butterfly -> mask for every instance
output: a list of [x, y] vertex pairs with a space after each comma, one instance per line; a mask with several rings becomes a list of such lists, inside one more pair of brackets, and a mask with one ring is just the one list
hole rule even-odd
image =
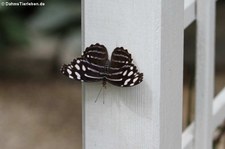
[[111, 60], [108, 59], [108, 54], [107, 50], [105, 46], [98, 43], [94, 44], [93, 44], [86, 48], [82, 55], [78, 58], [73, 60], [70, 64], [64, 64], [61, 68], [61, 73], [69, 78], [84, 82], [88, 82], [103, 81], [103, 86], [105, 86], [107, 81], [108, 82], [116, 86], [123, 87], [131, 87], [136, 85], [142, 82], [143, 80], [143, 73], [138, 72], [138, 70], [136, 66], [132, 63], [132, 59], [131, 55], [127, 50], [122, 47], [118, 47], [114, 49], [113, 54], [112, 52]]

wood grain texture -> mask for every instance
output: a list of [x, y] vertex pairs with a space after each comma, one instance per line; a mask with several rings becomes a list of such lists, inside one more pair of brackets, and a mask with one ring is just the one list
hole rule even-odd
[[214, 68], [215, 38], [215, 1], [209, 0], [197, 0], [197, 58], [196, 63], [197, 61], [196, 72], [196, 97], [195, 130], [195, 149], [211, 149], [212, 147], [212, 108], [213, 108], [212, 104], [214, 97]]
[[[183, 43], [183, 16], [184, 6], [183, 1], [177, 0], [166, 0], [162, 1], [154, 0], [143, 0], [139, 1], [131, 0], [118, 0], [114, 1], [108, 0], [84, 0], [83, 5], [83, 49], [93, 43], [99, 42], [103, 44], [107, 47], [110, 54], [115, 47], [120, 46], [127, 48], [132, 55], [135, 63], [138, 67], [140, 71], [144, 73], [144, 80], [140, 85], [130, 88], [123, 88], [115, 87], [109, 84], [107, 86], [100, 95], [97, 103], [93, 103], [101, 87], [101, 83], [84, 84], [83, 91], [83, 131], [84, 135], [83, 148], [86, 149], [181, 149], [182, 97]], [[105, 99], [105, 104], [101, 101]]]

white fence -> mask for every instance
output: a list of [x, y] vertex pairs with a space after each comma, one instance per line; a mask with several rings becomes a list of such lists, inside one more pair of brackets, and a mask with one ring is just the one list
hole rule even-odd
[[[174, 0], [88, 0], [84, 0], [82, 6], [83, 17], [82, 18], [83, 44], [83, 49], [93, 43], [103, 43], [107, 48], [110, 53], [116, 46], [122, 46], [128, 49], [132, 54], [135, 63], [144, 74], [144, 81], [136, 87], [128, 88], [119, 88], [107, 84], [107, 88], [102, 96], [99, 97], [99, 101], [105, 99], [105, 105], [101, 102], [93, 103], [101, 87], [101, 83], [83, 84], [83, 149], [191, 149], [212, 149], [212, 134], [215, 129], [225, 118], [225, 89], [222, 90], [217, 97], [213, 101], [214, 79], [214, 60], [215, 8], [215, 1], [211, 0]], [[197, 119], [182, 133], [182, 106], [183, 60], [183, 35], [184, 29], [190, 25], [196, 19], [197, 21], [197, 46], [196, 111], [195, 115]]]

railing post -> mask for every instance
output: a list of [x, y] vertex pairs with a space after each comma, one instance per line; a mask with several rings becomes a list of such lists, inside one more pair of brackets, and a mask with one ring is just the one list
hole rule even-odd
[[[83, 0], [83, 27], [83, 49], [93, 43], [99, 42], [107, 47], [110, 55], [114, 47], [121, 46], [127, 48], [132, 55], [135, 63], [138, 67], [140, 71], [144, 73], [144, 80], [140, 85], [130, 88], [120, 88], [107, 84], [107, 87], [100, 96], [97, 103], [94, 102], [101, 87], [101, 83], [85, 83], [83, 87], [83, 149], [181, 149], [182, 108], [183, 57], [183, 18], [184, 4], [182, 0], [114, 0]], [[105, 103], [101, 103], [104, 97]]]
[[197, 55], [196, 86], [196, 100], [195, 133], [195, 149], [212, 149], [212, 138], [213, 140], [212, 129], [212, 111], [213, 105], [212, 105], [214, 97], [214, 56], [215, 50], [214, 46], [215, 40], [215, 1], [211, 0], [197, 0]]

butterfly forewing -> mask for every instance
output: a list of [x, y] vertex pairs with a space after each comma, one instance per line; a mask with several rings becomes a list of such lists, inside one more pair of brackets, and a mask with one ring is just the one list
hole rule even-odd
[[90, 47], [87, 47], [83, 53], [82, 58], [85, 59], [91, 64], [99, 66], [103, 66], [103, 68], [108, 60], [108, 53], [106, 48], [104, 47], [106, 46], [101, 45], [97, 43], [97, 44], [89, 46]]
[[112, 54], [111, 59], [111, 63], [110, 67], [115, 68], [120, 68], [126, 64], [132, 63], [132, 60], [130, 52], [129, 54], [127, 50], [122, 47], [118, 47], [116, 48], [115, 48]]
[[82, 54], [81, 58], [74, 59], [69, 65], [63, 65], [62, 69], [61, 67], [61, 72], [65, 75], [72, 79], [80, 80], [83, 81], [87, 82], [94, 81], [99, 81], [103, 79], [105, 74], [105, 64], [108, 60], [108, 55], [107, 50], [104, 46], [99, 44], [94, 44], [96, 45], [90, 45], [92, 46], [86, 48], [83, 55]]

